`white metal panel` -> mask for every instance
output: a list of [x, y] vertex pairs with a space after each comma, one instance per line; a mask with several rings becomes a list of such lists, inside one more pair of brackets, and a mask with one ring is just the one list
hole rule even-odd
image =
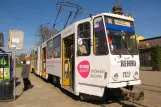
[[40, 66], [41, 62], [40, 55], [41, 55], [40, 50], [40, 46], [38, 46], [38, 52], [37, 50], [38, 54], [37, 58], [38, 56], [37, 63], [37, 74], [40, 75]]
[[71, 35], [75, 33], [75, 23], [71, 25], [63, 30], [61, 34], [62, 38], [64, 38]]
[[54, 76], [62, 77], [62, 59], [60, 58], [56, 58], [52, 59], [47, 59], [46, 62], [46, 72], [49, 74], [56, 75]]
[[[138, 77], [139, 75], [139, 65], [140, 67], [139, 56], [137, 55], [133, 55], [133, 58], [132, 55], [121, 55], [121, 57], [118, 55], [112, 55], [111, 58], [111, 68], [110, 73], [111, 71], [109, 81], [112, 82], [118, 82], [125, 81], [136, 80], [134, 77], [134, 73], [137, 72], [138, 72]], [[132, 61], [136, 62], [136, 65], [132, 66], [121, 66], [121, 61]], [[118, 79], [116, 80], [113, 79], [113, 77], [117, 72], [118, 74]], [[129, 72], [130, 73], [129, 76], [126, 77], [126, 75], [125, 77], [123, 73], [125, 72]]]
[[127, 85], [140, 85], [141, 84], [141, 80], [134, 80], [136, 81], [131, 81], [127, 82]]
[[46, 47], [47, 43], [46, 41], [42, 43], [42, 48]]
[[103, 15], [109, 16], [117, 18], [123, 19], [131, 21], [134, 21], [134, 19], [130, 17], [123, 15], [114, 14], [110, 13], [103, 13]]
[[97, 96], [102, 97], [104, 92], [104, 87], [95, 86], [91, 85], [79, 84], [79, 90], [82, 94], [83, 93], [90, 95], [94, 95]]

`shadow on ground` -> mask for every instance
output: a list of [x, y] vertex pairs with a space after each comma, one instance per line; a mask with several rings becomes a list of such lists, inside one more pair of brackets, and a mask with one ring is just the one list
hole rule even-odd
[[90, 100], [86, 100], [84, 101], [80, 100], [80, 97], [75, 95], [72, 93], [60, 87], [60, 85], [55, 85], [52, 81], [48, 81], [44, 79], [37, 75], [36, 76], [41, 78], [44, 82], [52, 84], [55, 88], [56, 87], [61, 90], [62, 93], [75, 101], [79, 101], [89, 103], [96, 105], [100, 105], [100, 107], [105, 107], [108, 105], [106, 104], [111, 104], [116, 103], [122, 106], [123, 107], [138, 107], [134, 105], [138, 105], [143, 107], [147, 107], [147, 106], [136, 103], [132, 104], [127, 104], [123, 102], [127, 99], [123, 99], [123, 96], [117, 97], [119, 96], [113, 95], [108, 96], [108, 98], [104, 100], [98, 100], [94, 101]]
[[[23, 91], [23, 88], [22, 91], [19, 95], [16, 95], [15, 99], [16, 97], [16, 100], [25, 92], [27, 91]], [[30, 88], [31, 89], [35, 86], [33, 85], [31, 85], [29, 86], [27, 92]]]
[[142, 66], [140, 67], [140, 71], [153, 71], [152, 67], [148, 67]]
[[[100, 107], [105, 107], [109, 104], [117, 103], [118, 104], [122, 106], [123, 107], [138, 107], [133, 104], [128, 104], [124, 103], [124, 101], [127, 99], [123, 98], [123, 96], [110, 95], [109, 97], [104, 100], [100, 99], [102, 100], [95, 100], [97, 101], [91, 100], [83, 100], [85, 101], [81, 100], [79, 100], [81, 99], [77, 96], [73, 94], [68, 91], [66, 91], [66, 90], [59, 87], [59, 88], [61, 91], [62, 92], [67, 96], [76, 101], [79, 101], [89, 103], [96, 105], [100, 105]], [[139, 106], [146, 107], [148, 106], [141, 105]]]
[[25, 92], [23, 90], [19, 95], [16, 95], [16, 98], [15, 96], [16, 100]]
[[16, 87], [20, 85], [21, 83], [21, 81], [17, 81], [20, 79], [17, 77], [16, 78], [16, 85], [15, 83]]
[[20, 82], [16, 82], [16, 87], [20, 85], [22, 83]]

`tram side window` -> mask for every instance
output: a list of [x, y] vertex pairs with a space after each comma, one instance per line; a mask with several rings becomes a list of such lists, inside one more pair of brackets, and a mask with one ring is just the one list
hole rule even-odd
[[94, 36], [93, 34], [94, 38], [93, 36], [93, 43], [94, 47], [93, 45], [94, 50], [94, 54], [97, 55], [107, 55], [109, 53], [108, 50], [107, 39], [105, 33], [104, 25], [103, 22], [103, 18], [101, 17], [97, 17], [96, 19], [95, 17], [93, 24], [94, 24], [93, 27], [94, 25], [93, 32]]
[[60, 58], [61, 56], [61, 35], [59, 35], [53, 39], [53, 57], [56, 58]]
[[34, 50], [33, 52], [32, 50], [31, 55], [32, 61], [34, 58]]
[[52, 44], [52, 40], [49, 40], [47, 43], [47, 59], [51, 59], [52, 57], [52, 51], [53, 45]]
[[84, 22], [86, 23], [79, 24], [78, 27], [78, 41], [77, 39], [78, 45], [77, 44], [78, 50], [77, 48], [78, 51], [77, 52], [78, 56], [86, 56], [90, 55], [91, 48], [90, 47], [91, 36], [90, 33], [90, 23], [88, 22]]

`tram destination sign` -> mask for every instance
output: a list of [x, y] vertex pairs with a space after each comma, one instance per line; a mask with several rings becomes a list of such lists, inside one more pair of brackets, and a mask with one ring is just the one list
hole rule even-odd
[[124, 20], [114, 19], [114, 24], [124, 26], [130, 27], [130, 22]]

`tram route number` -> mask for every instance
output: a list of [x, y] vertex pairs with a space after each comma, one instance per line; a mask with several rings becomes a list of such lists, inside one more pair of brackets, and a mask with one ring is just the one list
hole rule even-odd
[[128, 72], [123, 72], [123, 78], [125, 78], [130, 77], [131, 73], [130, 71], [126, 71]]

